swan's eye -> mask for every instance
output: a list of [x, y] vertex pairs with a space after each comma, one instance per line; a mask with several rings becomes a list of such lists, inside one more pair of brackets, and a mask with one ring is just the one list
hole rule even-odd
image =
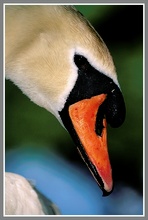
[[81, 55], [77, 55], [77, 53], [74, 57], [74, 61], [79, 70], [84, 71], [86, 71], [88, 68], [90, 64], [89, 63], [85, 57]]

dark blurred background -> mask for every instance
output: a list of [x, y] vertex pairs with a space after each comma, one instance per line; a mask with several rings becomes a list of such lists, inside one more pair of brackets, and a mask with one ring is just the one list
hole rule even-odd
[[[114, 192], [108, 197], [102, 199], [99, 188], [91, 176], [84, 163], [80, 157], [69, 135], [51, 114], [30, 101], [12, 82], [6, 80], [5, 89], [6, 93], [5, 100], [5, 127], [6, 163], [6, 170], [16, 172], [30, 178], [37, 178], [26, 173], [26, 169], [30, 170], [30, 161], [36, 159], [33, 153], [41, 155], [49, 153], [49, 158], [53, 158], [52, 153], [59, 158], [65, 163], [63, 169], [67, 169], [71, 170], [71, 165], [80, 175], [76, 180], [77, 184], [79, 180], [82, 187], [76, 189], [79, 195], [84, 196], [85, 185], [81, 178], [82, 172], [88, 180], [92, 186], [88, 189], [90, 194], [92, 189], [97, 199], [93, 203], [90, 195], [84, 201], [88, 200], [88, 206], [92, 208], [89, 213], [87, 211], [89, 207], [82, 209], [79, 204], [75, 199], [76, 194], [72, 195], [68, 188], [63, 188], [59, 193], [63, 199], [67, 192], [69, 196], [65, 202], [65, 207], [62, 207], [62, 214], [115, 214], [131, 214], [135, 215], [142, 214], [143, 182], [143, 5], [94, 5], [90, 6], [86, 5], [75, 6], [92, 24], [104, 40], [112, 55], [118, 74], [118, 78], [125, 100], [127, 113], [125, 123], [119, 128], [113, 129], [108, 126], [108, 146], [113, 172], [113, 176], [115, 187]], [[67, 204], [69, 201], [74, 208], [71, 211]], [[60, 201], [56, 201], [55, 194], [53, 201], [60, 206]], [[102, 211], [95, 205], [98, 201], [98, 206], [102, 206]], [[56, 163], [56, 158], [53, 162], [53, 171]], [[45, 162], [45, 157], [42, 158], [41, 162]], [[55, 175], [59, 176], [58, 169]], [[52, 166], [47, 160], [47, 165]], [[70, 176], [70, 181], [75, 182]], [[48, 184], [47, 188], [50, 188], [50, 183]], [[28, 156], [23, 158], [23, 154]], [[36, 170], [31, 173], [39, 172]], [[21, 164], [24, 168], [21, 170]], [[96, 207], [94, 211], [92, 207]], [[19, 157], [19, 162], [16, 161]], [[40, 190], [43, 191], [40, 185]], [[82, 201], [81, 206], [84, 206]]]

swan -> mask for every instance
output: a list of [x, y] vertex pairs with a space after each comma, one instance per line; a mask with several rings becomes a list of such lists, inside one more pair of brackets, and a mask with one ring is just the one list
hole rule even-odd
[[[6, 79], [11, 80], [26, 95], [35, 103], [53, 114], [61, 124], [69, 133], [75, 144], [82, 158], [88, 167], [94, 177], [104, 196], [109, 195], [113, 189], [112, 171], [108, 154], [107, 139], [107, 124], [113, 127], [117, 127], [121, 126], [125, 118], [125, 105], [124, 100], [118, 80], [114, 63], [109, 51], [101, 37], [83, 15], [72, 6], [56, 5], [5, 5], [5, 73]], [[5, 215], [23, 215], [27, 214], [36, 215], [42, 215], [46, 214], [41, 205], [38, 192], [34, 188], [24, 177], [11, 173], [5, 173]]]

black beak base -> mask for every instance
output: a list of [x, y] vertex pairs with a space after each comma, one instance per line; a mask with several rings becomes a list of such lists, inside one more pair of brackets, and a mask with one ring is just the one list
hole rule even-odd
[[[88, 99], [94, 96], [102, 94], [107, 94], [107, 98], [104, 103], [103, 106], [104, 110], [104, 114], [107, 120], [107, 123], [112, 127], [117, 127], [121, 126], [125, 119], [126, 110], [124, 101], [123, 96], [119, 87], [114, 82], [111, 78], [100, 72], [90, 65], [90, 64], [87, 60], [87, 59], [80, 55], [76, 54], [74, 57], [74, 61], [76, 65], [78, 68], [78, 77], [74, 87], [71, 92], [65, 104], [64, 109], [60, 112], [59, 112], [61, 116], [63, 116], [61, 112], [67, 110], [70, 105], [84, 99]], [[63, 122], [64, 124], [64, 119], [62, 118], [61, 118]]]

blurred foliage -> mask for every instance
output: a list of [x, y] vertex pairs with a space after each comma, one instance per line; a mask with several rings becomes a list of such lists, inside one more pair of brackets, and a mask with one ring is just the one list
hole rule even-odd
[[[111, 162], [113, 169], [113, 173], [115, 181], [121, 181], [126, 182], [142, 192], [143, 154], [143, 21], [143, 9], [141, 5], [101, 5], [96, 6], [78, 5], [77, 9], [81, 11], [88, 19], [99, 33], [107, 45], [113, 57], [116, 67], [119, 81], [125, 100], [127, 112], [125, 123], [119, 129], [113, 129], [108, 126], [108, 142]], [[77, 162], [82, 166], [83, 163], [80, 158], [68, 133], [62, 127], [57, 120], [50, 113], [31, 102], [14, 84], [6, 80], [5, 89], [6, 87], [5, 120], [6, 149], [12, 148], [16, 146], [35, 143], [39, 147], [43, 145], [49, 146], [53, 146], [54, 150], [62, 154], [73, 162]]]

